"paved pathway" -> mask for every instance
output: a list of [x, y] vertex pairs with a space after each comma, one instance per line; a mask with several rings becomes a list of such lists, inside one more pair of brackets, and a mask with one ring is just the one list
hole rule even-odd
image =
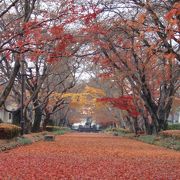
[[61, 136], [57, 136], [55, 142], [40, 142], [5, 152], [0, 153], [0, 180], [12, 179], [21, 180], [21, 179], [26, 180], [53, 180], [57, 179], [68, 180], [120, 180], [122, 179], [127, 180], [131, 179], [146, 180], [152, 179], [153, 180], [167, 180], [165, 179], [176, 180], [180, 179], [180, 153], [140, 142], [120, 137], [113, 137], [109, 135], [88, 133], [72, 133]]

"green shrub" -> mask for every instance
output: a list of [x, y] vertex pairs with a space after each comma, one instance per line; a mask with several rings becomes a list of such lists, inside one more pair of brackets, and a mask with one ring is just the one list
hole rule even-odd
[[168, 130], [180, 130], [180, 123], [178, 124], [172, 124], [170, 125], [169, 123], [168, 127]]
[[21, 138], [17, 138], [19, 139], [16, 141], [22, 145], [32, 144], [32, 140], [29, 139], [24, 137], [19, 137]]
[[21, 128], [15, 125], [6, 123], [1, 123], [0, 126], [0, 139], [10, 139], [19, 135], [21, 130]]

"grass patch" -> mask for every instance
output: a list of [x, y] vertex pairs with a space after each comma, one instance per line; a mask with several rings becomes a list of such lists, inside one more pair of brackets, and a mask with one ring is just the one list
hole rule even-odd
[[175, 150], [180, 151], [180, 141], [177, 139], [173, 137], [166, 137], [159, 135], [160, 136], [152, 135], [144, 135], [137, 137], [133, 137], [134, 139], [150, 144], [156, 145], [167, 148]]
[[115, 136], [119, 136], [126, 137], [132, 139], [133, 139], [144, 142], [145, 143], [151, 144], [167, 148], [175, 150], [180, 151], [180, 138], [179, 140], [180, 135], [180, 131], [178, 130], [172, 130], [162, 131], [158, 136], [156, 135], [145, 135], [135, 136], [135, 134], [130, 132], [129, 130], [120, 128], [110, 128], [103, 131], [106, 133], [110, 133]]
[[150, 144], [154, 144], [155, 140], [156, 140], [156, 136], [154, 135], [143, 135], [135, 138], [139, 140]]
[[67, 127], [53, 126], [47, 126], [46, 129], [46, 131], [50, 132], [59, 131], [65, 131], [66, 132], [71, 131], [71, 129]]
[[57, 130], [52, 132], [54, 133], [52, 134], [58, 135], [62, 135], [66, 133], [66, 131], [62, 130]]
[[173, 138], [169, 137], [170, 138], [165, 138], [161, 137], [159, 141], [154, 143], [156, 145], [157, 145], [168, 148], [173, 149], [179, 151], [180, 151], [180, 141], [177, 140]]
[[71, 129], [66, 127], [57, 127], [59, 128], [54, 128], [52, 132], [53, 134], [58, 135], [62, 135], [68, 132], [71, 132]]
[[127, 134], [131, 133], [129, 129], [117, 128], [109, 128], [104, 131], [110, 133], [111, 133], [115, 136], [125, 136]]

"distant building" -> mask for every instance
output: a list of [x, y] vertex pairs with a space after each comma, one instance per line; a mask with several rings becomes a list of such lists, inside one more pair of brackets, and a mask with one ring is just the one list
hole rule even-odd
[[12, 113], [8, 112], [3, 108], [1, 108], [0, 111], [0, 119], [5, 123], [12, 123], [13, 119], [12, 118]]
[[0, 119], [5, 123], [13, 123], [13, 116], [12, 112], [18, 109], [18, 105], [11, 99], [12, 100], [8, 99], [6, 102], [6, 109], [3, 107], [0, 108]]
[[176, 123], [180, 123], [180, 112], [174, 112], [176, 113], [171, 113], [168, 118], [168, 122], [175, 124]]

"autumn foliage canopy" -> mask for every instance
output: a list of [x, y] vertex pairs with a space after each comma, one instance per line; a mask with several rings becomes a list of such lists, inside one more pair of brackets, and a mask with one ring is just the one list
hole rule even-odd
[[[78, 65], [88, 61], [101, 68], [95, 76], [107, 80], [119, 89], [119, 96], [109, 96], [96, 102], [109, 102], [115, 107], [128, 111], [133, 118], [139, 115], [145, 119], [147, 119], [147, 126], [154, 126], [157, 132], [167, 128], [167, 120], [170, 113], [174, 98], [177, 94], [179, 78], [179, 64], [180, 60], [179, 49], [179, 15], [180, 3], [177, 1], [156, 1], [152, 0], [146, 1], [128, 0], [97, 1], [85, 1], [77, 2], [73, 0], [53, 1], [43, 0], [39, 1], [33, 0], [28, 0], [22, 1], [16, 0], [13, 2], [3, 3], [0, 18], [2, 26], [0, 40], [0, 50], [3, 66], [1, 66], [2, 78], [7, 82], [0, 97], [0, 106], [3, 106], [15, 82], [19, 82], [20, 76], [20, 62], [26, 62], [26, 71], [28, 71], [28, 64], [30, 61], [35, 64], [36, 74], [32, 71], [26, 72], [26, 79], [31, 96], [30, 101], [38, 102], [38, 108], [40, 106], [39, 93], [51, 73], [49, 70], [53, 62], [57, 62], [66, 59], [76, 61]], [[82, 95], [81, 97], [76, 94], [71, 99], [77, 100], [88, 103], [86, 97]], [[55, 88], [53, 89], [48, 87], [50, 91], [59, 91]], [[71, 68], [76, 66], [72, 63], [70, 63]], [[140, 104], [135, 103], [137, 98]], [[92, 102], [96, 103], [95, 97]], [[14, 69], [11, 67], [14, 62]], [[76, 74], [75, 71], [76, 67], [72, 73]], [[37, 77], [28, 77], [31, 75]], [[63, 84], [61, 90], [65, 87]], [[151, 121], [148, 120], [149, 116]]]
[[140, 113], [137, 110], [136, 106], [134, 105], [133, 98], [132, 96], [120, 96], [122, 97], [114, 98], [100, 98], [96, 100], [99, 102], [103, 102], [112, 104], [113, 106], [122, 110], [126, 110], [129, 114], [129, 115], [133, 117], [137, 117]]

